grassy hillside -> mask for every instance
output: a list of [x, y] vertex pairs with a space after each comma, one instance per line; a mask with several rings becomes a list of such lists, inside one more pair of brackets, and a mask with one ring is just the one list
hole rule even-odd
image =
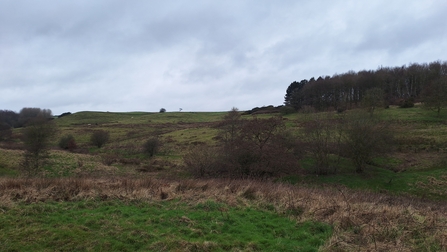
[[[308, 251], [322, 249], [331, 251], [348, 250], [402, 250], [435, 251], [447, 248], [447, 202], [447, 113], [443, 112], [437, 118], [436, 113], [417, 107], [406, 109], [392, 107], [378, 112], [378, 116], [389, 123], [397, 142], [390, 154], [374, 158], [367, 166], [364, 173], [358, 174], [349, 158], [341, 157], [337, 174], [318, 176], [312, 172], [316, 160], [305, 154], [300, 162], [300, 169], [309, 173], [277, 177], [267, 182], [199, 179], [194, 179], [183, 169], [183, 156], [196, 146], [209, 148], [218, 145], [219, 122], [224, 118], [226, 112], [202, 113], [171, 112], [165, 113], [131, 112], [127, 113], [99, 112], [81, 112], [55, 119], [58, 131], [52, 142], [49, 161], [36, 178], [21, 178], [20, 165], [23, 153], [20, 137], [21, 129], [14, 129], [13, 141], [0, 143], [0, 222], [5, 232], [0, 238], [11, 250], [27, 250], [24, 238], [34, 233], [33, 240], [40, 250], [50, 249], [68, 237], [75, 237], [75, 242], [66, 245], [66, 249], [95, 250], [101, 249], [124, 250], [165, 250], [190, 251], [195, 249], [208, 251], [239, 250], [283, 250], [301, 248]], [[302, 135], [306, 123], [313, 119], [311, 114], [296, 113], [284, 116], [283, 121], [291, 135]], [[89, 142], [91, 134], [99, 129], [110, 132], [110, 141], [102, 148], [93, 147]], [[157, 137], [161, 143], [159, 152], [152, 159], [143, 153], [143, 144], [151, 137]], [[73, 135], [78, 147], [72, 152], [58, 148], [59, 138], [69, 134]], [[101, 243], [85, 242], [85, 238], [105, 228], [110, 231], [101, 235]], [[226, 235], [234, 229], [243, 230], [241, 234], [224, 241], [211, 233]], [[223, 225], [214, 226], [199, 221], [207, 218]], [[286, 249], [287, 239], [303, 241]], [[148, 227], [155, 222], [159, 223], [155, 231]], [[266, 234], [265, 229], [276, 230], [277, 234]], [[43, 215], [42, 209], [48, 210], [52, 215]], [[283, 224], [275, 227], [269, 220]], [[242, 119], [251, 119], [252, 115], [243, 115]], [[257, 117], [267, 118], [273, 115], [264, 114]], [[13, 228], [12, 221], [22, 228]], [[262, 233], [250, 230], [251, 226]], [[242, 216], [249, 216], [257, 219], [248, 219]], [[107, 210], [112, 206], [115, 212]], [[335, 117], [345, 116], [337, 113]]]
[[[136, 112], [123, 113], [103, 112], [80, 112], [54, 120], [59, 128], [57, 135], [53, 140], [50, 162], [44, 169], [43, 175], [52, 177], [65, 176], [102, 175], [141, 175], [141, 171], [150, 172], [144, 176], [181, 177], [188, 176], [181, 168], [183, 163], [182, 158], [194, 146], [214, 146], [218, 143], [215, 138], [219, 131], [216, 126], [227, 113], [223, 112], [186, 113], [182, 112], [156, 113]], [[384, 191], [413, 194], [434, 199], [446, 199], [444, 178], [447, 174], [447, 114], [442, 112], [439, 118], [436, 113], [417, 106], [413, 108], [403, 109], [396, 107], [379, 111], [378, 115], [389, 122], [397, 143], [392, 153], [375, 159], [373, 164], [369, 165], [364, 174], [356, 174], [350, 161], [342, 157], [337, 175], [321, 176], [317, 177], [311, 174], [303, 177], [290, 176], [278, 179], [295, 183], [317, 183], [342, 184], [351, 188], [368, 189], [376, 191]], [[9, 176], [19, 176], [17, 169], [21, 158], [20, 143], [17, 139], [15, 143], [2, 143], [0, 151], [0, 175]], [[299, 134], [303, 129], [303, 124], [312, 119], [310, 114], [297, 113], [284, 116], [287, 128], [294, 134]], [[150, 159], [143, 154], [142, 147], [145, 141], [152, 137], [158, 137], [162, 145], [158, 154]], [[110, 141], [100, 149], [89, 144], [90, 135], [97, 130], [105, 130], [110, 132]], [[69, 134], [73, 135], [79, 147], [73, 152], [60, 150], [57, 146], [60, 137]], [[313, 159], [305, 158], [300, 162], [303, 169], [311, 170], [314, 163]], [[16, 139], [20, 135], [20, 128], [15, 131]], [[252, 115], [245, 115], [241, 118], [250, 119]], [[268, 117], [273, 115], [259, 115], [259, 117]]]
[[[101, 169], [122, 173], [133, 173], [137, 168], [145, 167], [149, 170], [154, 170], [158, 171], [157, 175], [176, 173], [183, 173], [178, 169], [182, 162], [182, 157], [191, 147], [199, 145], [215, 146], [218, 129], [214, 126], [224, 117], [225, 113], [185, 113], [181, 112], [167, 113], [146, 113], [142, 112], [124, 113], [98, 112], [81, 112], [55, 120], [60, 128], [59, 135], [73, 134], [81, 150], [82, 154], [57, 151], [52, 152], [59, 167], [53, 166], [52, 170], [73, 170], [69, 174], [79, 171]], [[395, 135], [397, 145], [394, 152], [387, 156], [375, 160], [374, 165], [370, 165], [364, 174], [355, 174], [349, 160], [342, 160], [339, 171], [337, 175], [316, 178], [311, 175], [299, 178], [293, 177], [283, 179], [291, 181], [312, 181], [319, 183], [343, 184], [352, 188], [370, 189], [378, 191], [404, 192], [426, 197], [445, 199], [445, 194], [438, 192], [445, 189], [441, 182], [436, 183], [442, 187], [435, 189], [431, 187], [429, 181], [438, 180], [447, 174], [446, 170], [447, 164], [447, 117], [444, 112], [441, 117], [437, 117], [435, 112], [425, 110], [420, 107], [401, 109], [396, 106], [379, 112], [379, 116], [388, 121]], [[158, 136], [163, 144], [160, 152], [156, 158], [150, 160], [141, 155], [141, 149], [145, 140], [153, 136]], [[89, 138], [92, 131], [102, 129], [111, 132], [111, 140], [104, 148], [98, 149], [89, 145]], [[310, 115], [297, 113], [285, 116], [287, 128], [293, 132], [301, 132], [303, 123], [311, 119]], [[100, 163], [109, 156], [113, 155], [117, 160], [106, 167], [102, 163], [94, 167], [88, 162], [93, 159]], [[304, 168], [312, 166], [312, 160], [304, 159], [301, 164]], [[76, 167], [79, 160], [87, 165]], [[242, 117], [250, 119], [252, 115], [246, 115]], [[272, 115], [260, 115], [260, 117], [268, 117]]]

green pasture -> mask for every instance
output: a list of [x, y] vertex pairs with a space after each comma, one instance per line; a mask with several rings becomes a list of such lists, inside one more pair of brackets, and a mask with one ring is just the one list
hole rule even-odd
[[176, 124], [181, 123], [188, 123], [211, 122], [220, 120], [224, 114], [224, 112], [170, 112], [160, 113], [138, 112], [86, 112], [78, 112], [71, 115], [56, 119], [59, 126], [64, 126], [93, 125], [99, 124], [103, 125], [114, 124], [159, 124], [172, 123]]
[[54, 202], [23, 205], [1, 209], [0, 220], [0, 242], [3, 251], [48, 251], [56, 249], [60, 251], [317, 251], [331, 235], [332, 231], [329, 225], [313, 222], [298, 223], [288, 218], [269, 211], [250, 208], [229, 207], [225, 205], [209, 201], [191, 205], [179, 202], [133, 202], [129, 203], [114, 201], [82, 201], [80, 202]]

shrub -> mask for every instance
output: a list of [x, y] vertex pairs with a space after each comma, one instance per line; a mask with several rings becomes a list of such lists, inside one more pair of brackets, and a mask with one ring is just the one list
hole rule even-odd
[[219, 138], [221, 145], [216, 147], [202, 146], [198, 146], [185, 155], [183, 160], [187, 170], [197, 177], [218, 177], [241, 178], [264, 178], [293, 173], [296, 172], [299, 166], [297, 157], [294, 149], [296, 145], [294, 142], [294, 137], [285, 131], [285, 126], [281, 117], [274, 117], [267, 119], [254, 118], [250, 120], [241, 120], [237, 110], [233, 109], [228, 114], [220, 125], [221, 132]]
[[222, 121], [221, 121], [219, 125], [220, 129], [220, 134], [216, 137], [223, 140], [226, 145], [230, 145], [235, 141], [236, 135], [240, 129], [240, 127], [242, 123], [241, 119], [241, 115], [236, 107], [233, 107], [224, 117]]
[[345, 149], [345, 153], [353, 162], [356, 168], [356, 172], [359, 173], [363, 172], [366, 164], [370, 162], [373, 157], [379, 154], [384, 155], [388, 153], [393, 143], [393, 135], [390, 129], [386, 123], [377, 120], [371, 117], [366, 117], [360, 114], [353, 114], [345, 122], [343, 130], [344, 130], [343, 134]]
[[290, 173], [295, 171], [298, 166], [294, 153], [293, 148], [290, 144], [291, 140], [290, 135], [286, 136], [285, 126], [281, 117], [274, 117], [267, 119], [254, 118], [250, 120], [241, 120], [236, 126], [233, 137], [229, 139], [224, 139], [223, 148], [222, 152], [228, 176], [241, 178], [248, 177], [267, 177]]
[[186, 170], [196, 177], [215, 177], [219, 175], [219, 164], [222, 165], [222, 163], [218, 162], [219, 158], [218, 152], [216, 149], [205, 146], [198, 146], [191, 149], [183, 158]]
[[98, 130], [94, 132], [93, 132], [90, 139], [91, 144], [100, 148], [105, 144], [108, 142], [110, 135], [108, 131], [102, 130]]
[[414, 100], [411, 98], [403, 100], [400, 103], [400, 108], [409, 108], [414, 107]]
[[62, 137], [61, 137], [59, 141], [58, 145], [61, 149], [68, 150], [72, 151], [73, 150], [77, 148], [76, 142], [73, 136], [71, 135], [66, 135]]
[[377, 108], [381, 108], [385, 106], [384, 99], [384, 94], [383, 89], [375, 87], [377, 88], [373, 88], [366, 90], [365, 94], [361, 102], [363, 107], [367, 109], [371, 116], [375, 113], [374, 112]]
[[337, 120], [334, 120], [333, 116], [328, 113], [328, 117], [324, 118], [319, 114], [314, 114], [311, 120], [305, 124], [304, 130], [304, 134], [302, 138], [304, 142], [304, 149], [316, 160], [315, 172], [320, 175], [325, 175], [329, 173], [336, 173], [339, 162], [339, 155], [341, 138], [342, 134], [340, 124]]
[[282, 108], [281, 106], [280, 112], [282, 115], [286, 115], [291, 114], [296, 112], [295, 108], [294, 108], [290, 106], [283, 106]]
[[156, 137], [151, 137], [144, 143], [143, 148], [144, 153], [148, 155], [150, 157], [154, 156], [157, 153], [160, 146], [160, 142], [158, 138]]
[[165, 113], [166, 111], [166, 109], [165, 108], [161, 108], [159, 111], [159, 113]]

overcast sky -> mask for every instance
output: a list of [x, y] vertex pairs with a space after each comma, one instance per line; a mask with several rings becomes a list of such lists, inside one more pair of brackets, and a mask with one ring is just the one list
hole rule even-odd
[[170, 111], [225, 111], [235, 107], [244, 110], [266, 105], [282, 105], [286, 88], [291, 82], [350, 71], [375, 70], [380, 66], [396, 66], [447, 60], [447, 0], [321, 0], [309, 1], [237, 0], [233, 1], [193, 0], [183, 1], [61, 0], [0, 0], [0, 108], [18, 111], [25, 106], [51, 109], [55, 115], [65, 112], [92, 111], [157, 111], [162, 107]]

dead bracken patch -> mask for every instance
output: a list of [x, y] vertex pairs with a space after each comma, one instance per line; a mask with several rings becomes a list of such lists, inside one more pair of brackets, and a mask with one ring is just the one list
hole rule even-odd
[[444, 175], [440, 176], [440, 180], [434, 177], [428, 177], [428, 181], [426, 183], [419, 181], [415, 184], [416, 187], [424, 190], [434, 195], [442, 196], [447, 195], [447, 175]]
[[447, 202], [431, 202], [416, 198], [376, 193], [355, 191], [342, 187], [306, 187], [259, 181], [206, 179], [200, 180], [172, 180], [148, 178], [125, 178], [111, 177], [109, 178], [27, 178], [0, 178], [0, 209], [8, 209], [19, 203], [28, 203], [50, 201], [109, 200], [121, 200], [129, 202], [136, 200], [156, 202], [163, 200], [179, 199], [189, 203], [201, 203], [211, 200], [224, 203], [230, 206], [241, 206], [264, 207], [271, 204], [277, 213], [287, 215], [299, 222], [309, 220], [321, 221], [333, 225], [334, 229], [333, 236], [328, 240], [323, 249], [327, 251], [390, 251], [447, 250]]

